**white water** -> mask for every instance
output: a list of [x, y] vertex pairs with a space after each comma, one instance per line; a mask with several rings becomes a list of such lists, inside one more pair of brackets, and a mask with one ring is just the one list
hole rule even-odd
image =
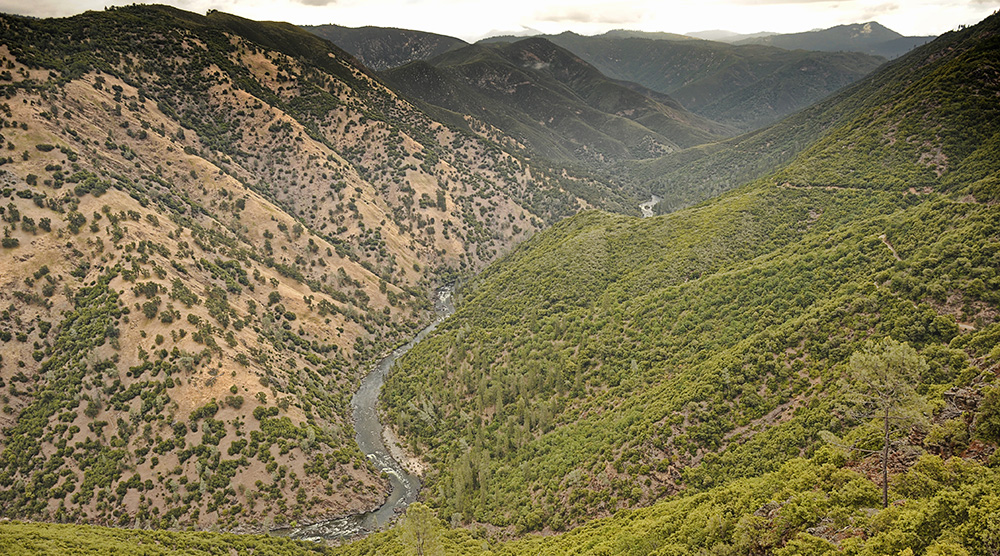
[[662, 198], [654, 194], [651, 197], [650, 201], [645, 202], [639, 205], [640, 210], [643, 218], [646, 218], [654, 216], [653, 208], [656, 204], [662, 200]]
[[419, 478], [406, 471], [390, 454], [383, 441], [383, 426], [378, 417], [377, 405], [380, 391], [385, 379], [395, 362], [435, 329], [442, 321], [454, 312], [451, 287], [444, 287], [438, 291], [435, 309], [438, 317], [408, 342], [381, 360], [369, 374], [364, 377], [351, 402], [358, 446], [372, 464], [388, 476], [391, 488], [388, 498], [383, 505], [375, 510], [300, 527], [272, 532], [279, 535], [304, 540], [342, 539], [366, 534], [380, 530], [405, 511], [406, 507], [415, 501], [421, 486]]

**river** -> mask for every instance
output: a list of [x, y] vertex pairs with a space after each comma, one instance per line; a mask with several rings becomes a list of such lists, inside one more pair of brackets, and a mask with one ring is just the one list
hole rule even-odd
[[418, 332], [408, 343], [398, 348], [380, 361], [362, 381], [351, 402], [356, 432], [356, 440], [360, 449], [374, 466], [387, 474], [392, 488], [384, 504], [375, 510], [273, 533], [301, 540], [328, 540], [348, 538], [377, 531], [405, 511], [406, 507], [415, 501], [421, 486], [419, 478], [406, 471], [390, 454], [383, 441], [383, 426], [379, 419], [377, 408], [379, 394], [385, 379], [395, 362], [435, 329], [442, 321], [453, 313], [452, 286], [439, 289], [435, 302], [436, 320]]
[[655, 215], [654, 210], [655, 205], [663, 199], [653, 193], [650, 200], [639, 205], [642, 217], [646, 218], [651, 217]]

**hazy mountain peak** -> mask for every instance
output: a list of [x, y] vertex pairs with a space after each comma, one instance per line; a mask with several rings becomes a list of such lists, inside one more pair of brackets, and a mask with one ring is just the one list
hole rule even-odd
[[721, 39], [734, 44], [763, 44], [788, 49], [795, 49], [829, 51], [854, 51], [894, 58], [929, 40], [932, 37], [906, 37], [874, 21], [840, 25], [829, 28], [789, 34], [771, 34], [763, 36], [737, 36]]
[[545, 34], [536, 29], [524, 27], [519, 30], [493, 30], [486, 33], [474, 42], [482, 42], [486, 41], [490, 42], [503, 41], [513, 38], [520, 38]]

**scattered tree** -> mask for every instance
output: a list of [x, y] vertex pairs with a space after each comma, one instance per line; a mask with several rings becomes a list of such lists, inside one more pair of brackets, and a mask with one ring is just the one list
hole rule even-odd
[[[881, 457], [882, 485], [882, 507], [888, 507], [888, 460], [893, 444], [903, 439], [912, 427], [925, 421], [926, 402], [917, 393], [914, 386], [928, 366], [925, 359], [906, 343], [900, 343], [890, 337], [879, 341], [870, 341], [860, 350], [852, 354], [849, 365], [847, 392], [849, 402], [858, 418], [871, 420], [869, 426], [878, 428], [882, 446], [877, 449], [849, 448], [866, 453], [879, 453]], [[832, 441], [837, 441], [830, 435]]]
[[443, 550], [438, 538], [439, 523], [429, 507], [418, 502], [409, 506], [401, 526], [401, 540], [410, 553], [420, 556], [426, 556], [442, 554]]

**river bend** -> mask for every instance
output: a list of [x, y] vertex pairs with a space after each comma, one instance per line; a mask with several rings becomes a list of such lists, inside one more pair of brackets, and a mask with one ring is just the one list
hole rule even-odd
[[381, 360], [369, 374], [364, 377], [351, 402], [358, 446], [372, 464], [388, 476], [391, 489], [385, 504], [374, 510], [274, 533], [303, 540], [343, 539], [377, 531], [392, 521], [394, 517], [404, 512], [407, 506], [415, 501], [421, 485], [418, 477], [408, 473], [390, 454], [383, 440], [383, 425], [380, 421], [377, 409], [379, 394], [385, 379], [396, 361], [436, 328], [442, 321], [453, 313], [452, 286], [439, 289], [435, 301], [436, 319], [405, 344]]

